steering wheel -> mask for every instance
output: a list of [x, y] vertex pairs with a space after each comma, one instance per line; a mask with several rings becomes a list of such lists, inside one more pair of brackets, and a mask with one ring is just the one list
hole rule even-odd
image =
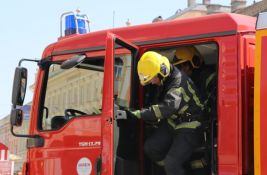
[[86, 115], [87, 113], [74, 109], [66, 109], [64, 112], [66, 117], [69, 119], [71, 118], [69, 117], [74, 117], [80, 115]]

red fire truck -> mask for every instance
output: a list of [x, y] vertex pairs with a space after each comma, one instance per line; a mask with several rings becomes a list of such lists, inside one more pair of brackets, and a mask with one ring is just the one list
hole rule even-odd
[[[218, 14], [201, 17], [160, 22], [86, 33], [85, 21], [82, 15], [68, 14], [64, 17], [66, 21], [65, 35], [60, 37], [58, 41], [46, 47], [40, 60], [21, 60], [15, 72], [12, 100], [13, 106], [11, 114], [11, 131], [15, 136], [27, 138], [27, 158], [23, 168], [23, 173], [29, 175], [41, 174], [49, 175], [53, 174], [106, 175], [157, 175], [156, 166], [144, 155], [143, 145], [147, 137], [155, 125], [136, 120], [118, 119], [116, 113], [119, 107], [139, 109], [152, 103], [156, 91], [151, 87], [144, 87], [140, 86], [137, 74], [137, 63], [141, 55], [146, 51], [152, 50], [164, 55], [172, 61], [176, 49], [182, 46], [192, 46], [199, 52], [204, 59], [205, 65], [216, 71], [216, 81], [213, 88], [214, 109], [215, 113], [210, 114], [204, 133], [206, 137], [202, 147], [195, 151], [201, 166], [195, 167], [194, 174], [202, 174], [204, 169], [205, 174], [234, 175], [246, 175], [250, 174], [261, 175], [267, 174], [267, 169], [265, 165], [267, 161], [267, 136], [266, 126], [267, 82], [264, 76], [267, 72], [263, 65], [267, 65], [265, 53], [267, 30], [266, 14], [261, 14], [257, 22], [258, 32], [255, 28], [256, 18], [234, 14]], [[23, 114], [19, 108], [23, 103], [27, 81], [27, 69], [20, 65], [26, 61], [36, 61], [39, 68], [34, 86], [34, 94], [30, 122], [29, 135], [23, 135], [14, 132], [14, 127], [21, 126]]]

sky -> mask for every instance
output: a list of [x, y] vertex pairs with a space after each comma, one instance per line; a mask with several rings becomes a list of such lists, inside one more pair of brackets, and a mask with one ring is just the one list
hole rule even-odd
[[[166, 0], [162, 1], [158, 0], [137, 0], [133, 1], [127, 0], [57, 0], [8, 0], [1, 2], [0, 19], [0, 67], [0, 119], [8, 115], [9, 115], [11, 107], [11, 99], [14, 71], [18, 63], [21, 58], [36, 59], [40, 59], [43, 51], [46, 46], [51, 43], [56, 42], [60, 34], [60, 15], [65, 12], [74, 11], [78, 8], [89, 17], [91, 31], [94, 31], [116, 27], [124, 26], [128, 18], [132, 25], [149, 23], [156, 17], [160, 15], [165, 19], [171, 16], [179, 9], [184, 10], [187, 6], [187, 0]], [[33, 84], [34, 73], [37, 66], [31, 63], [27, 63], [23, 66], [31, 68], [28, 75], [29, 79], [28, 84]], [[225, 5], [230, 5], [231, 0], [211, 0], [211, 3], [215, 3]], [[26, 103], [31, 101], [32, 96], [28, 89], [27, 94]], [[247, 5], [252, 4], [253, 0], [247, 0]], [[196, 3], [201, 3], [203, 0], [197, 0]]]

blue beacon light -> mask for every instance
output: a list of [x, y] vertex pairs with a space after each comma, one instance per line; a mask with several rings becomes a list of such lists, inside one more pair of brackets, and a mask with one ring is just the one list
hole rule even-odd
[[[83, 15], [79, 14], [79, 12], [77, 9], [77, 13], [71, 12], [67, 12], [61, 15], [61, 38], [62, 36], [62, 18], [65, 17], [65, 31], [64, 29], [65, 36], [67, 36], [75, 34], [83, 34], [87, 33], [87, 30], [89, 33], [89, 21], [87, 15]], [[88, 25], [87, 29], [86, 27], [86, 22]]]

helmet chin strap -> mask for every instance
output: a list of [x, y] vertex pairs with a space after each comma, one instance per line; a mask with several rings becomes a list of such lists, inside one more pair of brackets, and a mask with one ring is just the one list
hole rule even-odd
[[166, 76], [165, 79], [162, 75], [158, 74], [157, 76], [160, 80], [160, 84], [162, 87], [164, 80], [165, 82]]
[[160, 83], [161, 87], [163, 84], [164, 79], [165, 80], [165, 78], [161, 80]]
[[170, 70], [167, 70], [170, 72], [167, 74], [170, 74], [166, 77], [164, 77], [160, 74], [157, 75], [160, 80], [162, 86], [165, 80], [169, 75], [170, 77], [170, 75], [173, 70], [173, 66], [171, 64], [170, 66]]

